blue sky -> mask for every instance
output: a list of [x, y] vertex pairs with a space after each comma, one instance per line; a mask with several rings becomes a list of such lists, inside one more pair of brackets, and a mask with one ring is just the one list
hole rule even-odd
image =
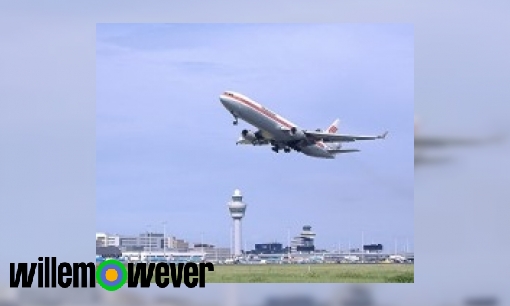
[[[363, 230], [366, 243], [378, 242], [393, 250], [395, 237], [402, 249], [407, 238], [412, 249], [414, 238], [414, 145], [413, 140], [414, 98], [414, 49], [413, 26], [408, 24], [339, 25], [259, 24], [250, 25], [220, 24], [126, 25], [98, 24], [96, 43], [96, 151], [96, 197], [96, 230], [114, 233], [136, 234], [147, 229], [162, 230], [162, 221], [168, 221], [167, 233], [198, 243], [203, 232], [205, 242], [229, 246], [230, 219], [226, 205], [235, 189], [240, 188], [248, 205], [243, 225], [243, 239], [249, 245], [276, 240], [286, 244], [288, 228], [295, 235], [308, 223], [317, 234], [316, 246], [327, 248], [360, 244]], [[234, 145], [243, 128], [253, 128], [243, 122], [233, 127], [231, 116], [218, 101], [219, 94], [226, 90], [239, 91], [306, 129], [326, 128], [335, 118], [340, 118], [340, 133], [378, 134], [388, 129], [390, 133], [386, 140], [353, 143], [345, 146], [361, 149], [361, 153], [341, 156], [335, 160], [314, 159], [300, 154], [275, 154], [267, 147], [242, 147]]]

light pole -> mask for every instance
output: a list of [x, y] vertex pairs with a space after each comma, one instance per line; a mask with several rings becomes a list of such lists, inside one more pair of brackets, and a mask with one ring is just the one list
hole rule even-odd
[[201, 249], [202, 253], [204, 253], [204, 249], [203, 238], [203, 232], [201, 232]]
[[246, 259], [247, 253], [246, 254], [247, 250], [247, 244], [246, 240], [248, 239], [245, 239], [244, 242], [244, 252], [243, 256], [244, 254], [244, 259]]
[[361, 262], [364, 263], [364, 231], [362, 231], [361, 234], [361, 242], [362, 240], [361, 246], [362, 258]]
[[167, 243], [166, 236], [166, 226], [167, 222], [165, 220], [163, 223], [163, 233], [164, 231], [163, 240], [163, 250], [165, 262], [167, 262], [168, 261], [166, 255], [166, 247]]
[[290, 228], [288, 228], [287, 234], [288, 250], [288, 256], [287, 258], [289, 264], [291, 261], [291, 247], [290, 232]]
[[150, 264], [151, 250], [151, 246], [152, 244], [150, 230], [151, 230], [151, 226], [149, 225], [147, 227], [148, 229], [148, 233], [147, 238], [148, 236], [149, 250], [149, 257], [148, 261]]
[[218, 247], [217, 249], [218, 245], [217, 244], [214, 246], [215, 250], [215, 255], [216, 263], [218, 263]]

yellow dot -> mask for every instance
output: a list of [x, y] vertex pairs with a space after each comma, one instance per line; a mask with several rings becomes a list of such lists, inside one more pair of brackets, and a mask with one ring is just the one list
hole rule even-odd
[[105, 274], [106, 279], [111, 282], [115, 281], [118, 277], [118, 274], [116, 270], [114, 269], [108, 269]]

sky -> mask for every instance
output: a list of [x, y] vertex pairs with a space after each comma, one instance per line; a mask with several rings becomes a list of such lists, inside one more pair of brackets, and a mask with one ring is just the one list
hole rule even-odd
[[[254, 244], [275, 241], [287, 244], [288, 230], [295, 237], [307, 223], [317, 235], [316, 247], [332, 249], [360, 246], [363, 233], [365, 243], [382, 243], [393, 252], [396, 239], [399, 250], [413, 247], [414, 190], [413, 129], [414, 51], [413, 26], [408, 24], [386, 25], [352, 25], [202, 24], [190, 25], [166, 24], [150, 25], [98, 24], [96, 47], [96, 110], [97, 232], [133, 234], [148, 230], [163, 232], [163, 221], [167, 221], [166, 232], [191, 242], [204, 242], [229, 247], [231, 222], [226, 205], [236, 188], [240, 189], [248, 206], [243, 223], [243, 242], [250, 250]], [[245, 122], [233, 127], [231, 116], [219, 102], [219, 96], [225, 90], [239, 91], [306, 129], [325, 128], [339, 117], [341, 133], [378, 135], [387, 129], [390, 133], [387, 140], [352, 143], [344, 146], [361, 149], [360, 153], [340, 156], [335, 160], [320, 160], [296, 153], [277, 155], [267, 147], [236, 146], [235, 142], [244, 128], [255, 130]]]

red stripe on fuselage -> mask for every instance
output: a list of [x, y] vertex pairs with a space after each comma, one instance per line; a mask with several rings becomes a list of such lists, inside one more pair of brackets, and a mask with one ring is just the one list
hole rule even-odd
[[262, 108], [249, 101], [239, 97], [235, 96], [232, 95], [231, 98], [233, 98], [239, 102], [240, 102], [265, 115], [275, 121], [285, 126], [285, 127], [292, 128], [293, 126], [289, 123], [281, 119], [280, 119], [273, 114]]

